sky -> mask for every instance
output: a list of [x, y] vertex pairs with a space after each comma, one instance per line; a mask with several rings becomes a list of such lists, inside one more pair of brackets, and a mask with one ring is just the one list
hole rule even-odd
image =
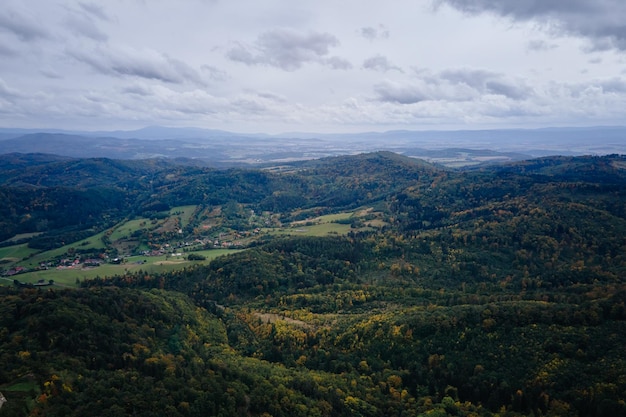
[[195, 127], [253, 133], [311, 132], [332, 133], [397, 130], [470, 129], [626, 125], [626, 0], [314, 0], [109, 0], [105, 1], [37, 0], [4, 0], [0, 12], [0, 127], [51, 128], [74, 130], [127, 130], [150, 126]]

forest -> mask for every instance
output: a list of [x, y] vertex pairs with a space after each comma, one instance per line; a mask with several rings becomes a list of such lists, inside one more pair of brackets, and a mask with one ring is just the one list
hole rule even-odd
[[[626, 416], [626, 156], [553, 157], [456, 170], [385, 152], [267, 166], [261, 169], [213, 169], [161, 160], [62, 159], [40, 155], [4, 155], [0, 171], [0, 247], [20, 243], [43, 252], [60, 240], [77, 241], [128, 219], [158, 217], [167, 209], [189, 205], [213, 214], [211, 230], [222, 235], [268, 223], [308, 225], [317, 216], [345, 213], [334, 221], [347, 227], [345, 234], [332, 231], [320, 236], [264, 232], [245, 241], [245, 247], [235, 253], [165, 271], [120, 269], [120, 273], [82, 280], [74, 286], [17, 287], [8, 279], [0, 287], [0, 391], [7, 400], [0, 409], [0, 416], [504, 416]], [[203, 229], [190, 221], [175, 238], [191, 240]]]

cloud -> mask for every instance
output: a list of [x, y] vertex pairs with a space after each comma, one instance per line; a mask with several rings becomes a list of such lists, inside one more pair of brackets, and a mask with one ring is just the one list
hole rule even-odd
[[504, 76], [493, 72], [482, 70], [460, 69], [454, 70], [447, 70], [440, 73], [440, 78], [452, 84], [460, 84], [468, 86], [480, 94], [490, 94], [501, 95], [513, 100], [522, 100], [526, 99], [533, 94], [532, 88], [526, 86], [524, 82], [517, 80], [511, 80]]
[[16, 56], [18, 55], [18, 51], [3, 42], [2, 43], [2, 39], [0, 39], [0, 55], [7, 56]]
[[98, 46], [93, 51], [83, 50], [67, 50], [68, 54], [78, 61], [86, 64], [96, 71], [106, 75], [123, 76], [128, 76], [161, 81], [167, 83], [179, 84], [188, 83], [204, 84], [198, 72], [183, 62], [150, 49], [137, 50], [126, 48], [119, 48], [115, 49], [104, 46]]
[[607, 93], [626, 94], [626, 82], [622, 79], [618, 78], [614, 78], [609, 80], [603, 81], [599, 84], [603, 92]]
[[333, 69], [342, 70], [347, 70], [352, 68], [353, 67], [351, 63], [347, 60], [337, 56], [334, 56], [327, 59], [322, 60], [321, 62], [330, 67]]
[[432, 98], [422, 90], [423, 89], [416, 85], [396, 83], [389, 81], [385, 81], [374, 86], [374, 89], [378, 96], [377, 99], [379, 101], [405, 105], [418, 103], [424, 101], [430, 100]]
[[487, 80], [484, 85], [484, 91], [491, 94], [500, 95], [508, 98], [514, 100], [523, 100], [529, 97], [532, 93], [532, 89], [519, 85], [505, 81], [493, 80]]
[[220, 69], [210, 65], [203, 65], [202, 64], [201, 69], [203, 73], [208, 74], [208, 76], [211, 80], [218, 81], [225, 81], [229, 78], [228, 74], [224, 71]]
[[100, 5], [92, 3], [82, 2], [77, 3], [83, 11], [92, 16], [104, 21], [109, 21], [110, 19], [108, 15]]
[[281, 103], [287, 104], [288, 102], [287, 98], [281, 95], [276, 94], [271, 92], [263, 91], [261, 92], [252, 92], [255, 94], [260, 98], [268, 100], [272, 102]]
[[77, 7], [68, 6], [64, 8], [66, 11], [66, 15], [64, 19], [64, 27], [70, 31], [75, 35], [86, 37], [99, 42], [105, 42], [109, 36], [98, 28], [98, 23], [102, 21], [106, 22], [110, 20], [103, 8], [98, 5], [83, 2], [79, 2]]
[[8, 86], [5, 81], [1, 78], [0, 79], [0, 98], [9, 99], [17, 98], [22, 96], [22, 95], [19, 91]]
[[436, 5], [446, 4], [463, 12], [470, 14], [491, 13], [519, 21], [538, 21], [564, 34], [585, 37], [591, 42], [592, 49], [603, 50], [615, 48], [626, 52], [626, 3], [622, 0], [598, 0], [594, 1], [582, 0], [441, 0], [435, 0]]
[[140, 85], [134, 84], [136, 85], [130, 85], [122, 89], [122, 94], [128, 94], [136, 96], [146, 97], [154, 95], [153, 94], [153, 93], [150, 89]]
[[72, 31], [74, 34], [82, 36], [98, 41], [102, 42], [107, 40], [108, 36], [97, 27], [92, 19], [82, 16], [78, 16], [74, 15], [72, 16], [68, 16], [65, 20], [65, 27]]
[[554, 49], [558, 47], [556, 44], [552, 44], [547, 42], [543, 40], [531, 40], [527, 42], [527, 50], [532, 51], [546, 51]]
[[39, 73], [46, 77], [46, 78], [59, 80], [64, 78], [60, 73], [49, 66], [43, 66], [43, 67], [39, 69]]
[[396, 70], [402, 72], [401, 68], [398, 67], [390, 63], [388, 59], [384, 56], [380, 55], [377, 55], [366, 59], [363, 63], [363, 68], [375, 71], [386, 72], [392, 70]]
[[[280, 68], [286, 71], [294, 71], [302, 67], [305, 63], [314, 62], [329, 65], [335, 69], [342, 62], [334, 58], [325, 58], [328, 54], [330, 48], [338, 45], [339, 41], [332, 34], [311, 32], [306, 34], [284, 29], [276, 29], [262, 33], [253, 45], [247, 45], [239, 44], [228, 51], [227, 56], [231, 60], [244, 63], [248, 65], [266, 65]], [[345, 61], [339, 68], [346, 66]]]
[[5, 31], [14, 34], [19, 39], [23, 41], [31, 41], [48, 37], [48, 33], [43, 29], [41, 24], [30, 18], [16, 11], [7, 7], [0, 10], [0, 31]]
[[390, 35], [389, 30], [382, 24], [377, 27], [362, 27], [359, 32], [361, 36], [370, 41], [381, 39], [388, 39]]
[[[403, 82], [386, 81], [375, 85], [374, 90], [378, 101], [400, 104], [413, 104], [425, 101], [468, 102], [499, 96], [505, 100], [522, 102], [530, 98], [535, 94], [534, 90], [526, 85], [524, 81], [509, 78], [501, 74], [483, 70], [465, 69], [452, 69], [433, 73], [426, 70], [417, 70], [414, 76]], [[497, 100], [495, 97], [489, 100]]]

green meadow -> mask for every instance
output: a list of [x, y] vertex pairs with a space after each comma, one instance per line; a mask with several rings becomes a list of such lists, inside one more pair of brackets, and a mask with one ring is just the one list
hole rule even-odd
[[199, 263], [206, 264], [215, 258], [240, 251], [231, 249], [213, 249], [194, 252], [205, 257], [205, 261], [187, 261], [186, 256], [190, 253], [185, 253], [178, 256], [166, 255], [154, 257], [140, 256], [134, 256], [126, 258], [123, 263], [119, 264], [104, 263], [97, 267], [83, 268], [82, 266], [74, 268], [52, 268], [45, 270], [39, 270], [8, 277], [0, 282], [3, 286], [12, 283], [14, 279], [24, 283], [36, 283], [41, 280], [47, 281], [54, 280], [55, 285], [74, 287], [80, 281], [97, 277], [115, 276], [129, 272], [145, 271], [150, 273], [165, 272], [176, 270], [190, 265]]
[[197, 207], [196, 205], [189, 205], [185, 206], [181, 206], [170, 209], [170, 216], [178, 215], [181, 220], [181, 227], [186, 227], [190, 222], [195, 211]]
[[331, 234], [345, 235], [350, 231], [351, 227], [350, 225], [334, 223], [321, 223], [323, 224], [303, 225], [299, 225], [288, 228], [272, 229], [264, 229], [264, 232], [270, 235], [286, 235], [309, 236], [313, 236], [317, 237], [324, 236]]
[[[111, 228], [93, 235], [85, 239], [54, 249], [43, 252], [28, 248], [27, 243], [0, 248], [0, 258], [4, 270], [16, 266], [22, 266], [33, 271], [0, 279], [0, 285], [10, 285], [15, 278], [24, 283], [36, 283], [42, 280], [46, 282], [53, 280], [55, 285], [73, 287], [83, 280], [136, 272], [140, 270], [150, 273], [166, 272], [183, 268], [194, 263], [207, 263], [216, 257], [238, 251], [231, 249], [215, 249], [192, 252], [206, 257], [205, 261], [188, 261], [186, 257], [188, 253], [162, 255], [154, 257], [142, 256], [127, 256], [122, 264], [104, 263], [97, 267], [83, 268], [82, 264], [76, 267], [52, 267], [42, 270], [35, 270], [42, 264], [64, 258], [72, 258], [77, 251], [106, 248], [105, 241], [112, 243], [129, 239], [134, 232], [154, 230], [168, 220], [156, 220], [145, 218], [138, 218], [123, 221]], [[313, 236], [318, 237], [332, 234], [345, 236], [351, 229], [351, 225], [338, 223], [356, 215], [352, 212], [346, 212], [321, 216], [309, 220], [296, 222], [287, 227], [263, 229], [265, 233], [271, 235]], [[172, 208], [169, 213], [170, 218], [178, 217], [182, 228], [191, 222], [197, 206], [189, 205]]]
[[354, 212], [344, 212], [342, 213], [332, 214], [320, 216], [315, 218], [301, 221], [293, 222], [290, 227], [277, 229], [271, 228], [262, 229], [266, 234], [275, 235], [283, 235], [312, 236], [316, 237], [325, 236], [330, 234], [345, 235], [351, 230], [350, 224], [341, 224], [336, 222], [349, 219], [354, 216]]
[[25, 258], [37, 252], [37, 250], [28, 248], [27, 244], [21, 244], [0, 248], [0, 260], [7, 262], [16, 262]]

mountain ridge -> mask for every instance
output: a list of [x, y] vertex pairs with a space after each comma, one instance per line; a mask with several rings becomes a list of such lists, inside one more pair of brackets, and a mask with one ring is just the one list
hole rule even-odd
[[264, 163], [278, 163], [282, 161], [303, 160], [384, 150], [441, 162], [451, 166], [457, 163], [478, 165], [552, 155], [570, 155], [626, 153], [626, 127], [609, 127], [430, 131], [396, 131], [341, 134], [243, 134], [224, 131], [193, 128], [166, 128], [154, 126], [132, 131], [88, 132], [0, 129], [0, 153], [21, 153], [41, 152], [76, 157], [91, 157], [104, 156], [120, 159], [142, 159], [153, 157], [194, 159], [217, 166], [252, 166]]

